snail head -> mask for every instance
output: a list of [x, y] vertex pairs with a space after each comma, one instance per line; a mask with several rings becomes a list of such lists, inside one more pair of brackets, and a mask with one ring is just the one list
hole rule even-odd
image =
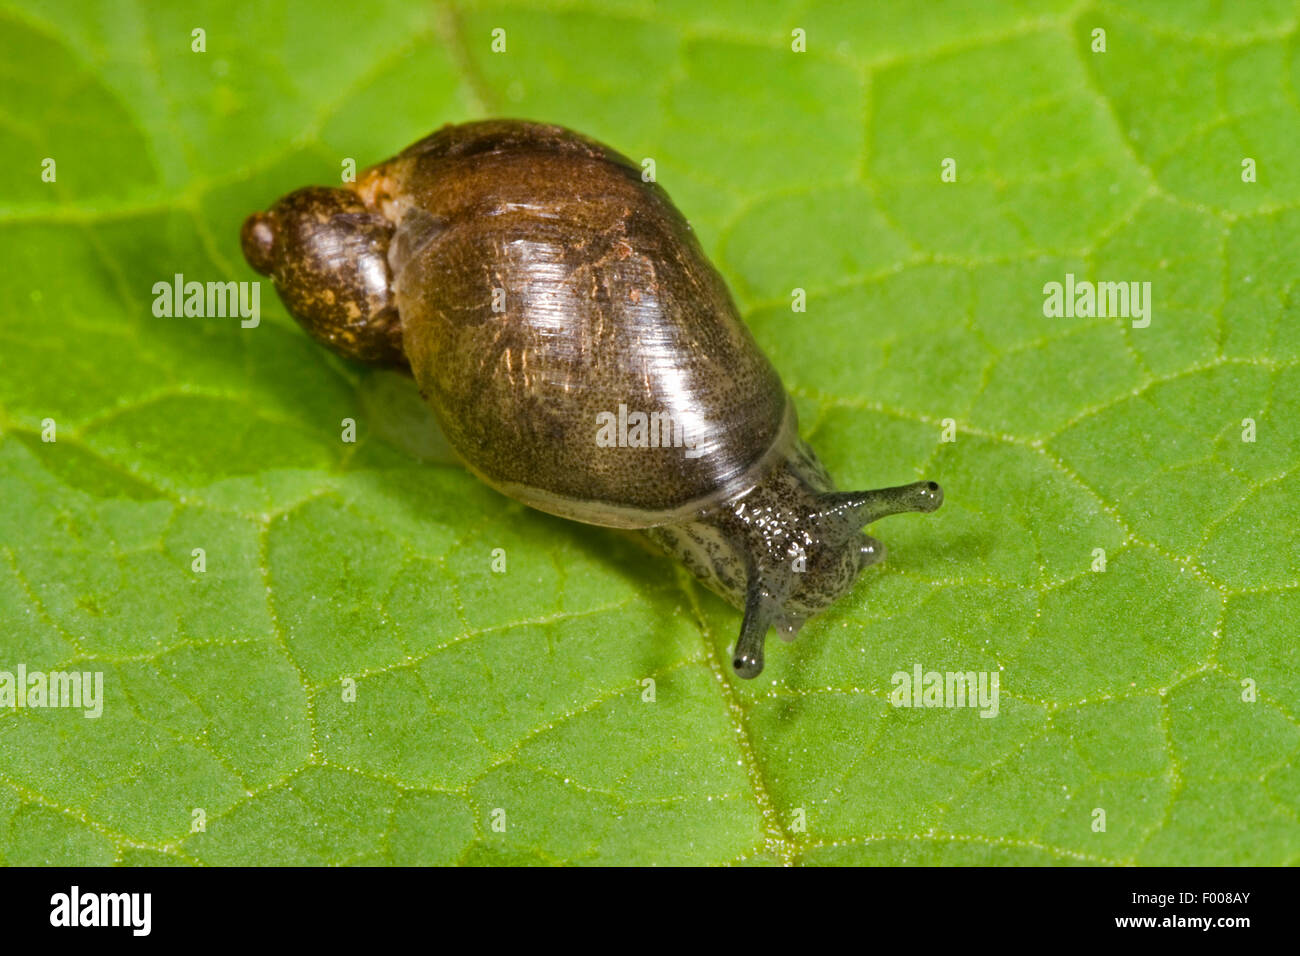
[[943, 502], [941, 486], [930, 480], [900, 486], [859, 492], [808, 492], [808, 504], [799, 508], [785, 507], [750, 524], [764, 529], [765, 544], [755, 552], [767, 556], [749, 569], [742, 627], [733, 657], [733, 668], [742, 679], [755, 677], [764, 669], [764, 643], [769, 629], [775, 627], [783, 640], [791, 641], [807, 618], [833, 603], [851, 588], [860, 570], [884, 560], [885, 545], [860, 530], [880, 518], [904, 512], [934, 512]]

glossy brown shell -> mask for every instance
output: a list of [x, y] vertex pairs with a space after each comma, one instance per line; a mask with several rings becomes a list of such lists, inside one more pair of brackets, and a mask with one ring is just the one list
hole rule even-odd
[[[590, 523], [640, 528], [680, 520], [751, 487], [798, 434], [782, 383], [740, 319], [723, 280], [705, 257], [689, 225], [657, 184], [643, 182], [639, 167], [606, 147], [558, 127], [506, 120], [445, 127], [374, 170], [362, 187], [397, 225], [390, 254], [404, 346], [414, 377], [451, 443], [472, 470], [498, 489], [536, 508]], [[600, 413], [618, 414], [621, 405], [631, 412], [669, 414], [695, 442], [698, 457], [680, 447], [601, 447], [597, 442]], [[493, 311], [494, 290], [503, 303], [504, 311]]]

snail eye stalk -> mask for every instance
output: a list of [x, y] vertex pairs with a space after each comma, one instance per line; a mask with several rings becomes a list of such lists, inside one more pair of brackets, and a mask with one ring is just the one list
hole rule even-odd
[[934, 481], [920, 481], [900, 486], [862, 491], [828, 493], [821, 496], [825, 516], [842, 515], [851, 521], [853, 528], [860, 528], [886, 516], [910, 512], [928, 513], [936, 510], [943, 504], [943, 493], [941, 487]]
[[733, 657], [733, 667], [737, 675], [746, 679], [757, 677], [764, 668], [764, 646], [767, 632], [775, 618], [775, 606], [768, 597], [758, 578], [755, 574], [749, 582], [742, 626]]

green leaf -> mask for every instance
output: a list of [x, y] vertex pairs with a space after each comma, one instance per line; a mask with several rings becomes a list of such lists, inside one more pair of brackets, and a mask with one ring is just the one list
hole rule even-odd
[[[927, 15], [904, 4], [624, 2], [417, 4], [101, 4], [5, 3], [0, 277], [0, 670], [103, 672], [103, 716], [66, 708], [0, 708], [0, 860], [6, 863], [783, 863], [1280, 864], [1300, 862], [1300, 676], [1297, 524], [1300, 520], [1300, 195], [1297, 9], [1293, 3], [954, 1]], [[306, 338], [264, 287], [262, 322], [153, 316], [154, 282], [254, 279], [237, 250], [241, 218], [296, 186], [336, 182], [347, 157], [364, 169], [442, 124], [495, 114], [558, 121], [656, 163], [658, 178], [690, 218], [797, 401], [805, 433], [845, 489], [936, 478], [947, 490], [942, 511], [879, 523], [890, 557], [747, 684], [727, 667], [740, 614], [626, 537], [525, 510], [443, 463], [408, 383], [334, 359]], [[1044, 316], [1044, 285], [1078, 280], [1151, 282], [1151, 322]], [[915, 668], [999, 675], [999, 710], [892, 707], [894, 675]], [[357, 443], [340, 441], [342, 419], [357, 421]], [[807, 290], [807, 312], [791, 311], [793, 289]]]

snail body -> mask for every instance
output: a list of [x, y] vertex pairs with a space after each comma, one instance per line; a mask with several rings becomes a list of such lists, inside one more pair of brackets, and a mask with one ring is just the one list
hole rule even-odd
[[271, 278], [288, 310], [313, 337], [345, 358], [408, 370], [456, 452], [472, 472], [501, 492], [539, 510], [592, 524], [639, 530], [745, 613], [732, 665], [742, 678], [759, 674], [769, 627], [791, 639], [805, 619], [847, 592], [861, 569], [883, 559], [884, 547], [860, 528], [888, 513], [935, 510], [943, 496], [933, 481], [867, 492], [838, 493], [812, 450], [799, 437], [795, 411], [776, 371], [744, 326], [722, 278], [705, 257], [690, 227], [658, 184], [643, 181], [639, 167], [607, 147], [560, 127], [517, 121], [486, 121], [444, 127], [340, 189], [300, 188], [245, 222], [240, 240], [250, 266]]

